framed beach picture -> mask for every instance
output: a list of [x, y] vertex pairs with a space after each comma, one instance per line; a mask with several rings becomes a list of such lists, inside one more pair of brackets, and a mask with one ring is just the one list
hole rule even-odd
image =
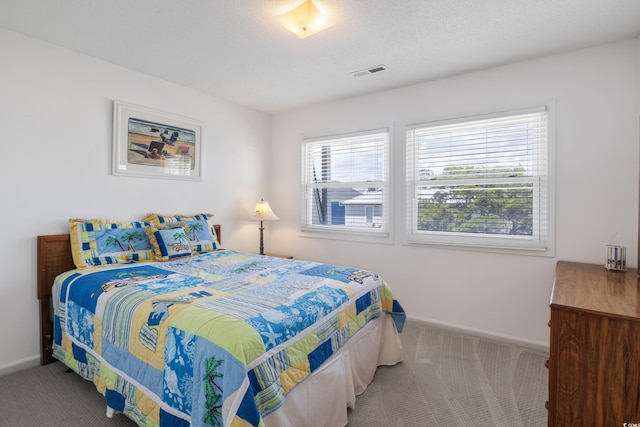
[[114, 100], [113, 117], [113, 155], [112, 174], [117, 175], [188, 180], [202, 180], [201, 167], [201, 142], [202, 124], [196, 120]]

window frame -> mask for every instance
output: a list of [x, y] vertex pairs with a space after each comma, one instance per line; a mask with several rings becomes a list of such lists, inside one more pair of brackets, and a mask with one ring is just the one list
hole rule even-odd
[[[335, 134], [324, 136], [304, 138], [301, 145], [301, 214], [300, 237], [309, 237], [379, 243], [391, 243], [392, 214], [391, 152], [391, 131], [389, 127], [361, 131]], [[345, 144], [350, 139], [358, 140], [378, 136], [383, 137], [383, 147], [384, 159], [382, 163], [382, 181], [358, 181], [330, 182], [311, 182], [311, 177], [309, 151], [309, 146], [325, 143]], [[382, 222], [374, 227], [361, 227], [344, 224], [333, 225], [329, 224], [313, 224], [313, 197], [308, 196], [311, 188], [320, 188], [333, 189], [340, 188], [349, 189], [367, 187], [378, 187], [382, 189]]]
[[[405, 244], [410, 245], [423, 245], [468, 250], [544, 256], [555, 256], [555, 116], [555, 104], [550, 101], [531, 107], [502, 110], [489, 113], [468, 115], [407, 125], [405, 129], [406, 167], [406, 227]], [[462, 124], [480, 120], [501, 118], [545, 111], [546, 123], [546, 151], [545, 174], [528, 177], [519, 177], [514, 179], [502, 178], [498, 180], [486, 178], [470, 179], [463, 181], [456, 180], [452, 188], [463, 185], [528, 182], [533, 184], [534, 194], [538, 191], [538, 196], [533, 199], [533, 214], [538, 216], [544, 229], [536, 231], [542, 235], [530, 238], [503, 234], [485, 234], [423, 231], [418, 229], [418, 187], [425, 184], [418, 177], [420, 169], [416, 164], [415, 151], [418, 143], [409, 135], [419, 129], [451, 124]], [[545, 187], [543, 194], [539, 194], [541, 186]], [[540, 223], [534, 219], [534, 226]]]

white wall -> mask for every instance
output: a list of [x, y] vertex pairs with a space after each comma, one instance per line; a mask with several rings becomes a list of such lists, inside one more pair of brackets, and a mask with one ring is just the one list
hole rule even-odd
[[[627, 247], [630, 265], [636, 264], [638, 223], [638, 168], [639, 40], [635, 39], [604, 46], [503, 66], [368, 96], [353, 98], [277, 115], [273, 124], [273, 195], [271, 205], [282, 220], [272, 224], [271, 250], [303, 258], [370, 269], [380, 273], [393, 288], [398, 298], [410, 316], [444, 325], [521, 341], [538, 346], [548, 346], [549, 299], [557, 259], [603, 264], [605, 244], [617, 233], [616, 243]], [[407, 124], [474, 113], [486, 113], [512, 107], [536, 105], [552, 99], [556, 106], [556, 258], [403, 246], [404, 214], [404, 131]], [[384, 127], [392, 128], [392, 178], [394, 182], [394, 244], [368, 244], [299, 237], [301, 138]]]
[[[38, 308], [36, 297], [36, 235], [68, 232], [67, 221], [69, 217], [131, 219], [142, 219], [147, 212], [182, 213], [212, 212], [223, 227], [223, 244], [241, 250], [257, 250], [258, 236], [257, 225], [246, 221], [260, 197], [268, 198], [270, 175], [269, 148], [271, 125], [271, 116], [176, 85], [0, 29], [0, 51], [3, 57], [0, 73], [0, 217], [2, 225], [2, 242], [0, 248], [0, 373], [36, 361], [39, 353]], [[198, 182], [111, 176], [112, 118], [112, 103], [116, 99], [203, 121], [203, 182]]]
[[[3, 225], [3, 243], [0, 247], [0, 374], [37, 361], [39, 350], [36, 290], [36, 235], [66, 233], [68, 217], [129, 219], [141, 217], [148, 211], [192, 213], [210, 211], [223, 226], [223, 244], [234, 249], [256, 251], [257, 227], [245, 221], [259, 197], [268, 199], [281, 220], [266, 225], [265, 250], [321, 261], [366, 268], [379, 272], [391, 285], [410, 316], [541, 345], [547, 344], [548, 301], [557, 259], [602, 263], [604, 248], [612, 235], [619, 232], [618, 243], [627, 246], [629, 263], [635, 264], [637, 249], [638, 167], [638, 117], [640, 113], [640, 40], [634, 40], [496, 68], [383, 93], [316, 106], [276, 116], [272, 117], [201, 93], [0, 29], [0, 50], [4, 58], [0, 73], [0, 125], [2, 164], [0, 171], [0, 219]], [[409, 123], [544, 101], [554, 99], [557, 106], [556, 258], [544, 258], [402, 246], [404, 186], [404, 126]], [[374, 128], [390, 125], [393, 133], [393, 171], [395, 196], [393, 245], [369, 244], [300, 238], [300, 137]], [[114, 98], [203, 121], [203, 183], [111, 176], [111, 109]]]

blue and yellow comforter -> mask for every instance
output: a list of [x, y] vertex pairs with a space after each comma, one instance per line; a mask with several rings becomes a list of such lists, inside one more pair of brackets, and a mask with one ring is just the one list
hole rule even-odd
[[278, 408], [289, 391], [321, 365], [369, 320], [386, 312], [393, 316], [397, 328], [400, 332], [406, 315], [384, 281], [375, 274], [357, 269], [269, 257], [228, 250], [221, 250], [187, 259], [167, 262], [129, 264], [116, 267], [75, 270], [59, 276], [54, 286], [54, 356], [94, 383], [105, 396], [108, 406], [123, 413], [142, 426], [261, 426], [263, 417]]

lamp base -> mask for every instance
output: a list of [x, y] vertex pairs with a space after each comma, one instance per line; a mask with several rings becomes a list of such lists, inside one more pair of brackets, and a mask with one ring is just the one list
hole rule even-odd
[[265, 255], [264, 252], [263, 229], [264, 231], [263, 222], [264, 221], [260, 221], [260, 228], [259, 226], [260, 234], [260, 239], [259, 254], [261, 255]]

